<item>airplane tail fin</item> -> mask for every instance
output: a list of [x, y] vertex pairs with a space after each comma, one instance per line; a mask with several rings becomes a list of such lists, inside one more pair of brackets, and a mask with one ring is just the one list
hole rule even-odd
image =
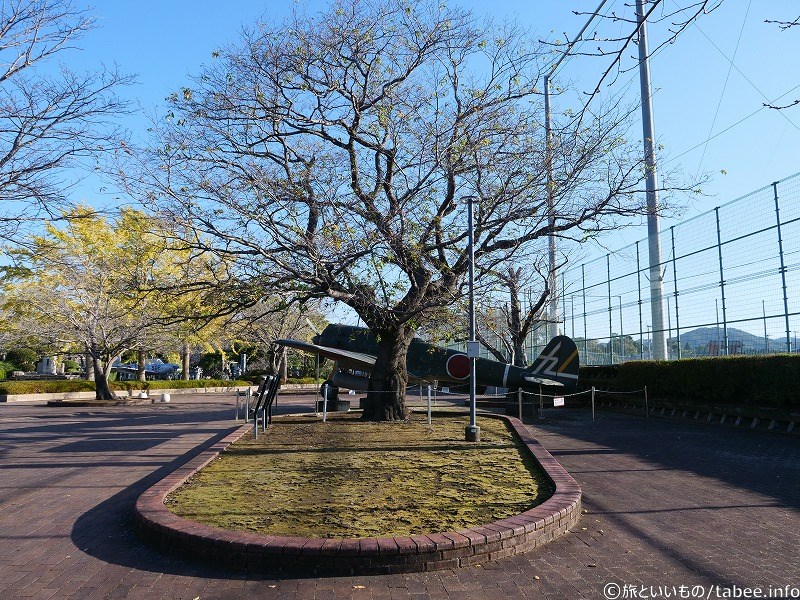
[[565, 392], [571, 392], [576, 388], [579, 370], [579, 359], [578, 350], [573, 340], [566, 336], [561, 335], [553, 338], [546, 346], [539, 356], [525, 372], [524, 378], [532, 383], [540, 383], [544, 385], [552, 385], [554, 381], [562, 385]]

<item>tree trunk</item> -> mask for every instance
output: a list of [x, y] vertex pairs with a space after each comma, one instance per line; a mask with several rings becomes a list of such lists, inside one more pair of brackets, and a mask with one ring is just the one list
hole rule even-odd
[[414, 335], [414, 331], [407, 327], [400, 327], [395, 330], [376, 332], [379, 339], [379, 349], [369, 382], [366, 402], [362, 418], [371, 421], [401, 421], [407, 419], [407, 413], [405, 405], [405, 395], [408, 378], [406, 363], [407, 352]]
[[84, 355], [85, 371], [85, 379], [88, 381], [93, 381], [95, 371], [94, 366], [94, 362], [92, 356], [90, 352], [86, 352]]
[[507, 322], [509, 329], [513, 352], [512, 365], [522, 367], [526, 366], [526, 358], [524, 348], [524, 344], [527, 331], [525, 327], [528, 319], [523, 319], [522, 311], [523, 307], [520, 298], [519, 282], [522, 275], [522, 268], [515, 269], [510, 268], [506, 280], [510, 295], [510, 303]]
[[288, 364], [287, 349], [284, 345], [281, 355], [280, 372], [280, 380], [282, 385], [287, 383], [288, 375]]
[[143, 349], [139, 349], [137, 352], [137, 380], [142, 382], [146, 381], [146, 372], [145, 357], [145, 353]]
[[273, 348], [269, 355], [269, 364], [268, 369], [271, 374], [275, 375], [279, 375], [280, 362], [280, 358], [281, 354]]
[[182, 369], [181, 380], [189, 380], [190, 372], [190, 348], [188, 343], [184, 343], [182, 351]]
[[[108, 380], [108, 374], [104, 368], [100, 360], [97, 356], [92, 356], [92, 362], [94, 373], [94, 378], [96, 390], [96, 400], [107, 401], [116, 399], [115, 394], [111, 391]], [[110, 361], [109, 362], [108, 367], [109, 373], [111, 366]]]
[[513, 366], [525, 367], [527, 363], [524, 344], [526, 338], [519, 332], [515, 332], [516, 336], [512, 334], [513, 352], [514, 355], [513, 360]]

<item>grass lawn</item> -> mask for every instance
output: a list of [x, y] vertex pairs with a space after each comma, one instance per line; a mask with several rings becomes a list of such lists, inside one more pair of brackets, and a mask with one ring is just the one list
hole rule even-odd
[[167, 498], [167, 507], [180, 516], [217, 527], [277, 535], [342, 538], [396, 536], [445, 531], [483, 524], [519, 513], [545, 501], [553, 493], [553, 486], [504, 421], [480, 417], [481, 443], [464, 442], [465, 415], [435, 417], [430, 427], [424, 415], [414, 414], [409, 423], [367, 423], [352, 414], [332, 415], [326, 424], [313, 417], [277, 417], [264, 435], [260, 433], [256, 442], [249, 433]]

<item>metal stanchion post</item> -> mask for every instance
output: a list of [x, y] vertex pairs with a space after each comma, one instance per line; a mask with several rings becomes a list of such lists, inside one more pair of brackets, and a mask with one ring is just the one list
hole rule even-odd
[[649, 419], [649, 406], [648, 399], [647, 386], [645, 386], [644, 389], [645, 402], [646, 412], [646, 418]]
[[239, 421], [240, 399], [240, 391], [238, 388], [236, 391], [235, 412], [235, 421]]
[[523, 390], [519, 389], [517, 394], [518, 396], [518, 417], [521, 422], [523, 418]]
[[328, 389], [329, 385], [323, 385], [323, 405], [322, 418], [323, 422], [326, 422], [327, 414], [327, 409]]
[[432, 416], [431, 411], [432, 403], [431, 388], [429, 385], [427, 388], [427, 413], [428, 425], [431, 425], [432, 421]]
[[249, 417], [250, 407], [251, 403], [252, 389], [248, 387], [246, 394], [246, 402], [245, 413], [244, 417], [245, 423], [249, 423]]
[[592, 416], [592, 420], [595, 421], [595, 388], [596, 387], [592, 386], [591, 391], [591, 396]]
[[539, 388], [539, 419], [543, 419], [543, 401], [542, 388], [540, 383]]

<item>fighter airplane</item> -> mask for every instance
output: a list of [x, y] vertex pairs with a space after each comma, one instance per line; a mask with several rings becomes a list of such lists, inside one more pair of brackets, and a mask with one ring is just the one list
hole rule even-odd
[[[181, 368], [179, 364], [167, 363], [157, 358], [145, 362], [145, 376], [149, 379], [171, 379], [175, 377], [177, 372]], [[134, 362], [130, 363], [122, 363], [119, 361], [112, 366], [112, 372], [116, 372], [124, 377], [131, 378], [135, 378], [138, 372], [138, 363]]]
[[[573, 391], [577, 384], [579, 364], [578, 350], [573, 341], [565, 336], [557, 336], [550, 341], [535, 361], [528, 367], [518, 367], [493, 360], [476, 358], [476, 385], [511, 389], [538, 390], [540, 386], [556, 387], [567, 393]], [[369, 375], [376, 361], [378, 346], [375, 336], [366, 328], [331, 324], [312, 339], [313, 343], [289, 339], [275, 340], [274, 344], [293, 348], [334, 360], [336, 364], [331, 380], [335, 386], [363, 391], [368, 389]], [[463, 384], [469, 382], [470, 370], [470, 360], [465, 353], [429, 344], [418, 338], [413, 338], [407, 354], [407, 369], [410, 382], [417, 383], [447, 382], [453, 384]]]

